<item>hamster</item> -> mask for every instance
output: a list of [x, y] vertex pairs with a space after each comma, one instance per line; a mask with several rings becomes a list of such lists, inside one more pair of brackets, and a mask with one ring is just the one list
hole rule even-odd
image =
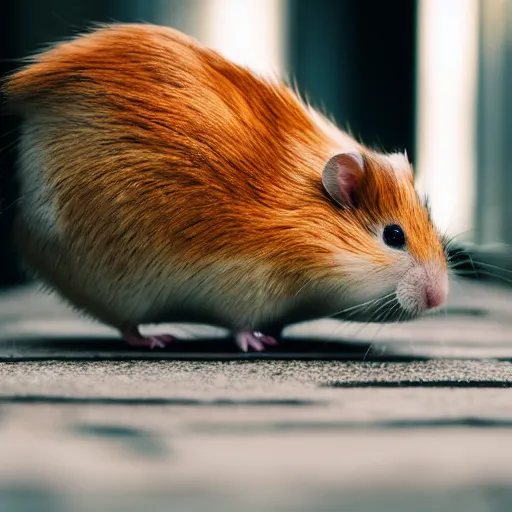
[[444, 244], [415, 188], [412, 169], [405, 154], [378, 152], [361, 144], [300, 98], [298, 93], [280, 80], [257, 75], [174, 29], [146, 24], [107, 24], [41, 53], [4, 81], [3, 89], [7, 106], [22, 118], [18, 173], [21, 185], [16, 241], [26, 264], [42, 280], [82, 312], [118, 330], [130, 345], [161, 347], [173, 340], [170, 335], [142, 336], [139, 325], [184, 321], [206, 322], [230, 328], [240, 349], [260, 351], [277, 342], [275, 333], [288, 322], [328, 316], [368, 321], [408, 320], [443, 304], [448, 292], [447, 263]]

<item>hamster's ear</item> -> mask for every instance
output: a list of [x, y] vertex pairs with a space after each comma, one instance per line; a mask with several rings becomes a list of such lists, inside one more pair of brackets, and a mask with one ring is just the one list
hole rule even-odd
[[353, 193], [360, 183], [364, 174], [364, 161], [362, 155], [358, 152], [348, 152], [335, 155], [330, 158], [323, 170], [322, 179], [323, 185], [326, 191], [331, 197], [334, 200], [342, 206], [348, 206], [353, 204]]

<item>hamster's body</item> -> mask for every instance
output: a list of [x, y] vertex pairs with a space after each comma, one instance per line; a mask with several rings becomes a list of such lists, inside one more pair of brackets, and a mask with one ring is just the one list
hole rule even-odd
[[[408, 161], [401, 155], [384, 155], [369, 151], [300, 101], [292, 91], [278, 82], [265, 81], [173, 29], [144, 25], [112, 25], [60, 45], [37, 57], [34, 63], [10, 77], [5, 88], [9, 104], [23, 117], [19, 172], [21, 183], [20, 214], [18, 220], [19, 245], [30, 268], [77, 307], [123, 332], [129, 341], [142, 340], [135, 326], [147, 323], [192, 320], [220, 324], [241, 334], [281, 325], [314, 305], [315, 315], [330, 315], [349, 307], [394, 293], [403, 275], [423, 271], [445, 296], [446, 265], [442, 246], [414, 190]], [[360, 155], [365, 178], [353, 183], [359, 206], [347, 204], [341, 210], [326, 192], [321, 173], [333, 156], [350, 153]], [[408, 259], [386, 246], [377, 230], [388, 224], [400, 224], [408, 235]], [[428, 306], [408, 308], [400, 305], [412, 317]], [[262, 344], [252, 339], [238, 342], [245, 348]]]

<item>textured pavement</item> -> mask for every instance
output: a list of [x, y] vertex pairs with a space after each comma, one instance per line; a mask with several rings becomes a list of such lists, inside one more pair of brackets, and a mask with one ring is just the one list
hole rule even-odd
[[455, 283], [446, 314], [408, 324], [388, 326], [364, 326], [323, 321], [290, 327], [281, 346], [271, 353], [243, 355], [234, 351], [234, 344], [218, 329], [194, 326], [171, 326], [186, 339], [170, 350], [147, 352], [128, 351], [113, 331], [78, 317], [57, 300], [30, 287], [4, 293], [0, 299], [0, 511], [166, 510], [263, 511], [511, 511], [512, 503], [512, 290], [469, 283]]

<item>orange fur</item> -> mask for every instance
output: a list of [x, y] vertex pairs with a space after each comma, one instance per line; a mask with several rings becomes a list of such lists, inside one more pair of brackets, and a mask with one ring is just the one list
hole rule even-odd
[[[32, 124], [44, 155], [46, 179], [54, 192], [60, 237], [54, 246], [41, 238], [25, 216], [20, 222], [20, 243], [30, 264], [76, 305], [117, 327], [127, 320], [118, 302], [159, 283], [143, 313], [127, 308], [126, 316], [135, 315], [140, 322], [153, 320], [151, 307], [164, 311], [165, 283], [178, 266], [190, 278], [191, 290], [179, 290], [185, 303], [202, 283], [214, 294], [208, 275], [214, 274], [219, 295], [229, 296], [230, 288], [245, 282], [244, 294], [210, 307], [221, 323], [237, 323], [225, 310], [237, 302], [249, 309], [257, 294], [267, 299], [286, 300], [309, 286], [314, 289], [353, 278], [332, 255], [347, 254], [378, 267], [392, 267], [396, 256], [375, 242], [374, 227], [398, 222], [406, 230], [409, 252], [419, 263], [435, 260], [445, 265], [443, 250], [437, 234], [415, 192], [412, 180], [398, 176], [383, 156], [352, 141], [361, 151], [366, 161], [366, 176], [357, 192], [358, 208], [338, 209], [324, 192], [319, 175], [332, 152], [342, 150], [311, 116], [306, 107], [285, 84], [265, 80], [172, 29], [147, 25], [112, 25], [54, 47], [8, 79], [5, 90], [10, 105]], [[248, 313], [242, 324], [255, 323], [256, 316]], [[97, 280], [108, 283], [99, 291]]]

